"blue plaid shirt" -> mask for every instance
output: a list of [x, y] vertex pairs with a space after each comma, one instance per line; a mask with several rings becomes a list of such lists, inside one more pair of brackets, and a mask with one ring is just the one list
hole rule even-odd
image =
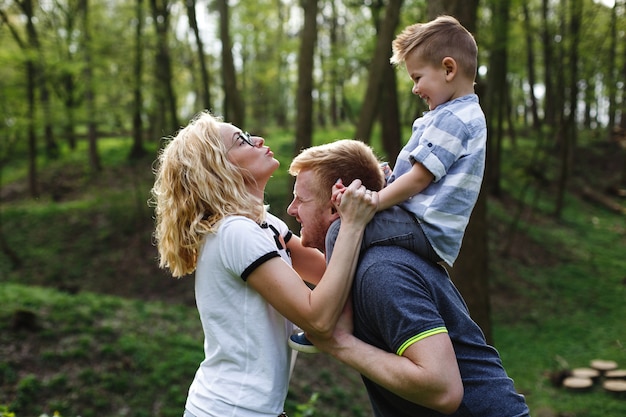
[[451, 266], [458, 256], [467, 224], [478, 197], [484, 172], [485, 164], [487, 130], [485, 117], [476, 94], [470, 94], [442, 104], [414, 121], [410, 139], [398, 156], [389, 183], [410, 170], [415, 161], [422, 163], [434, 176], [434, 180], [425, 190], [399, 205], [415, 215], [422, 227], [433, 248], [442, 259]]

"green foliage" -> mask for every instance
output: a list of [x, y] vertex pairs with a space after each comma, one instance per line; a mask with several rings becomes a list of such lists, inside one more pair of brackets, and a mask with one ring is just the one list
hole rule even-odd
[[296, 417], [311, 417], [315, 415], [315, 405], [318, 399], [319, 395], [318, 393], [314, 393], [310, 398], [307, 403], [296, 406], [296, 411], [294, 415]]

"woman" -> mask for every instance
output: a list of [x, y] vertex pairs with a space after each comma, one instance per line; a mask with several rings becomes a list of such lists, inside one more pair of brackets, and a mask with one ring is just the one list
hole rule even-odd
[[[304, 248], [283, 222], [266, 211], [263, 201], [265, 185], [279, 164], [262, 138], [250, 135], [206, 112], [195, 118], [172, 139], [162, 151], [157, 162], [155, 183], [152, 192], [156, 210], [155, 236], [160, 256], [160, 266], [169, 269], [175, 278], [195, 272], [196, 301], [205, 336], [204, 344], [205, 356], [190, 387], [184, 416], [280, 416], [287, 393], [292, 353], [286, 341], [294, 329], [293, 322], [305, 331], [323, 337], [330, 337], [350, 290], [364, 227], [375, 211], [375, 204], [358, 181], [349, 186], [338, 208], [342, 222], [334, 253], [324, 272], [324, 256], [316, 250]], [[303, 280], [317, 285], [312, 291]]]

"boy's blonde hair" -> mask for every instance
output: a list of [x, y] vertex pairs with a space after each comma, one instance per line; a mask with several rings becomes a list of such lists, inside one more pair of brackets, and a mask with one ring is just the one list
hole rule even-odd
[[392, 64], [396, 65], [406, 61], [407, 56], [412, 53], [419, 53], [420, 57], [433, 65], [440, 65], [444, 57], [451, 57], [456, 61], [462, 74], [474, 81], [477, 70], [477, 46], [473, 35], [466, 29], [452, 16], [441, 16], [427, 23], [419, 23], [408, 26], [398, 35], [392, 43], [393, 54], [390, 60]]
[[344, 185], [348, 186], [354, 179], [360, 179], [365, 187], [374, 191], [378, 191], [384, 187], [384, 175], [373, 149], [361, 141], [348, 139], [342, 139], [331, 143], [307, 148], [294, 158], [289, 168], [289, 174], [296, 176], [302, 171], [311, 170], [317, 182], [315, 189], [317, 202], [321, 204], [330, 201], [333, 186], [338, 179], [342, 180]]
[[230, 162], [227, 156], [228, 149], [222, 139], [220, 131], [221, 120], [204, 111], [198, 115], [185, 127], [176, 134], [160, 152], [155, 167], [155, 182], [151, 191], [152, 197], [150, 202], [155, 208], [156, 222], [154, 236], [159, 253], [159, 266], [170, 270], [174, 277], [180, 277], [193, 272], [196, 267], [198, 252], [205, 236], [216, 231], [218, 222], [228, 215], [242, 215], [259, 223], [264, 220], [265, 210], [262, 203], [247, 191], [246, 182], [254, 181], [250, 173]]

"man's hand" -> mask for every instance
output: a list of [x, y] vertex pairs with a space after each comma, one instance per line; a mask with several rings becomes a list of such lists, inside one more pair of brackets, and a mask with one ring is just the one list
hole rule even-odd
[[312, 335], [307, 334], [307, 336], [312, 343], [322, 351], [332, 355], [333, 351], [336, 349], [341, 349], [349, 340], [353, 335], [353, 313], [351, 297], [349, 297], [339, 318], [332, 335], [331, 338], [327, 338], [315, 337]]

